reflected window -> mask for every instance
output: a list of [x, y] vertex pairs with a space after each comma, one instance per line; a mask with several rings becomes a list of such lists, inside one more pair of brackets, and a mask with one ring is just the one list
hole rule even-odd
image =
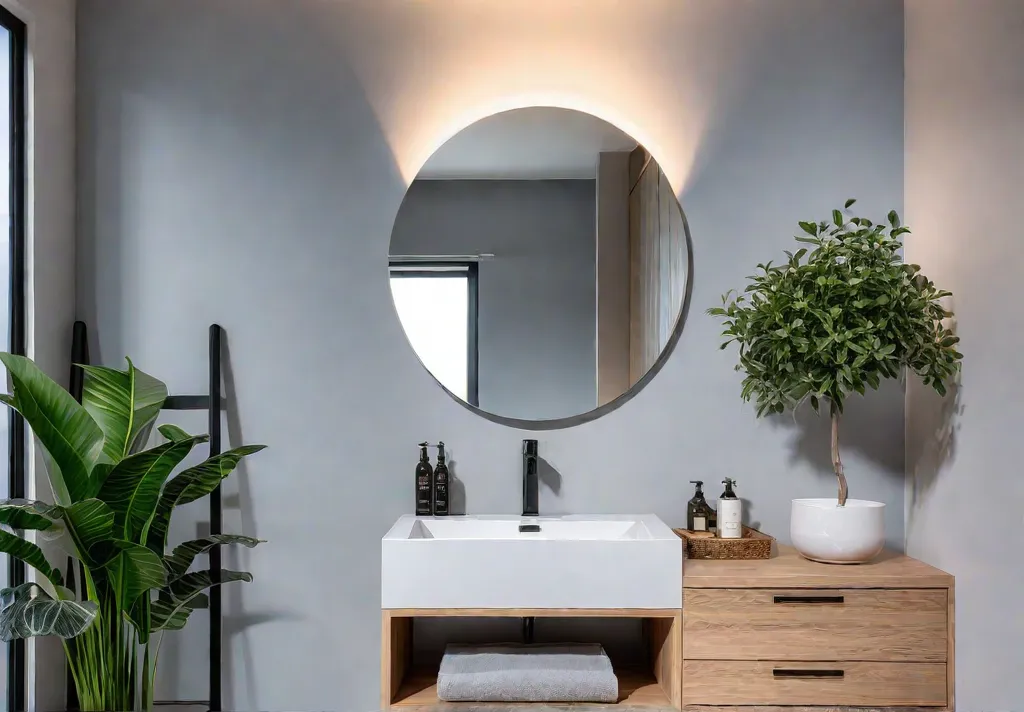
[[392, 263], [390, 269], [390, 284], [396, 309], [408, 339], [424, 365], [444, 387], [457, 397], [473, 405], [478, 405], [477, 365], [477, 270], [476, 263]]

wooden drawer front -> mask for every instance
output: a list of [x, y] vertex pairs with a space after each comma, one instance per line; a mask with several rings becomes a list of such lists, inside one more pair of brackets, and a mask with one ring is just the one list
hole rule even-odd
[[947, 620], [946, 589], [897, 590], [867, 589], [685, 589], [683, 611], [683, 654], [685, 659], [714, 660], [833, 660], [944, 662], [947, 656]]
[[890, 663], [858, 662], [854, 663], [770, 662], [693, 661], [685, 660], [683, 668], [683, 705], [745, 705], [866, 706], [877, 707], [900, 706], [944, 706], [946, 702], [946, 669], [944, 664], [930, 663]]

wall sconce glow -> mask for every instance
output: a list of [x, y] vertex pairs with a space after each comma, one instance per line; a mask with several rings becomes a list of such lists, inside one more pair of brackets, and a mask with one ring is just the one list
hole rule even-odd
[[446, 142], [465, 128], [489, 116], [516, 109], [531, 107], [548, 107], [575, 110], [600, 118], [634, 138], [649, 151], [652, 156], [661, 166], [673, 190], [678, 194], [683, 184], [683, 172], [670, 161], [663, 159], [668, 155], [650, 133], [625, 116], [622, 111], [583, 98], [551, 93], [537, 93], [503, 97], [472, 106], [452, 110], [443, 123], [439, 123], [430, 131], [419, 131], [418, 139], [405, 145], [400, 156], [396, 150], [396, 160], [405, 183], [409, 186], [429, 158]]

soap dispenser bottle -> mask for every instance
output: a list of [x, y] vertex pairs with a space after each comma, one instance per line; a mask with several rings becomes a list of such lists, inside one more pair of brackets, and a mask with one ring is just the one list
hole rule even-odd
[[438, 460], [434, 472], [433, 513], [436, 516], [447, 516], [449, 513], [449, 474], [446, 462], [445, 447], [443, 442], [438, 442]]
[[725, 489], [718, 502], [717, 520], [718, 528], [718, 537], [725, 539], [737, 539], [742, 538], [742, 503], [733, 490], [734, 480], [727, 478], [723, 480]]
[[703, 481], [690, 481], [696, 485], [696, 490], [694, 495], [688, 503], [687, 508], [687, 529], [690, 531], [708, 531], [709, 527], [708, 516], [709, 507], [704, 497], [702, 489], [703, 485]]
[[419, 443], [420, 451], [420, 458], [415, 470], [416, 494], [416, 507], [415, 512], [416, 516], [430, 516], [432, 512], [433, 470], [430, 464], [427, 448], [428, 442]]

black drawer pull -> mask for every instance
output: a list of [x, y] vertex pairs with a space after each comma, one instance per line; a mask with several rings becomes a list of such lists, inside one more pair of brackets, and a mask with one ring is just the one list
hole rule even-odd
[[840, 669], [773, 669], [773, 678], [844, 678], [844, 671]]
[[844, 604], [844, 596], [840, 595], [836, 596], [798, 596], [776, 595], [774, 598], [774, 604]]

